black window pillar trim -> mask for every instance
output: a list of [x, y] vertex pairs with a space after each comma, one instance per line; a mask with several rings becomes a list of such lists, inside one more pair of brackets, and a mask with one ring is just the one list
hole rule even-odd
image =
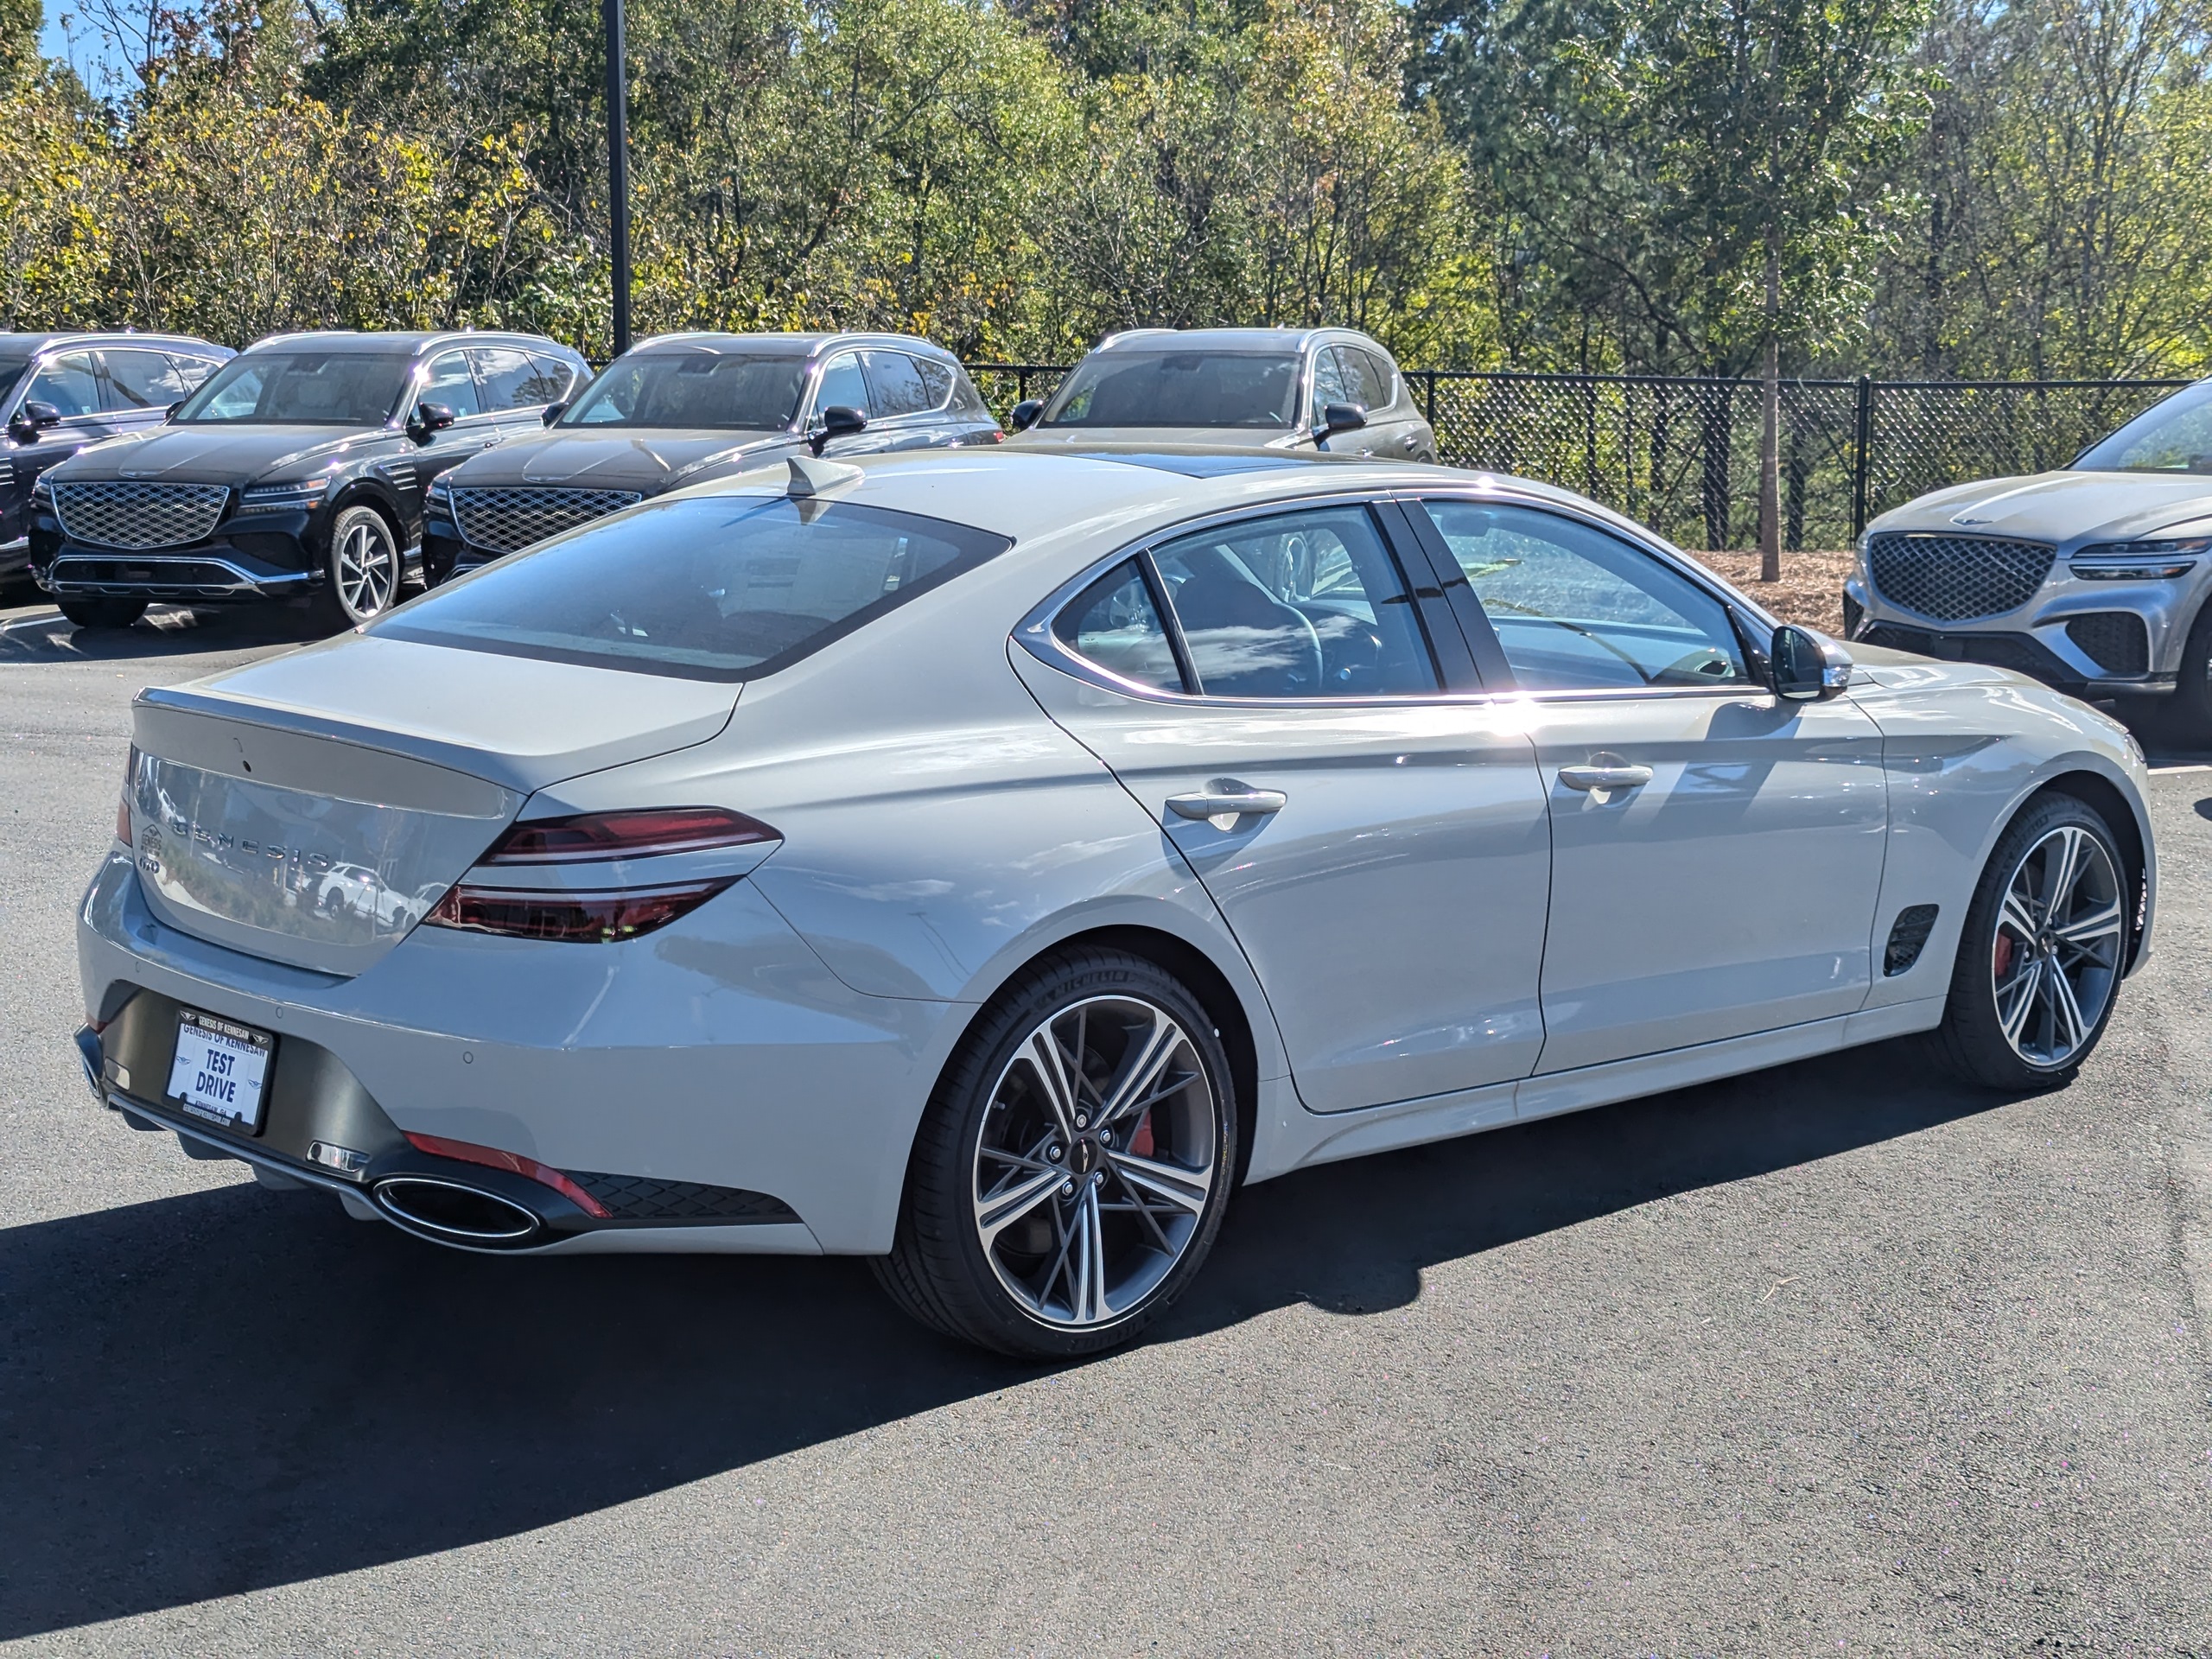
[[1494, 629], [1465, 575], [1419, 495], [1402, 495], [1394, 498], [1412, 543], [1424, 556], [1471, 656], [1480, 689], [1503, 692], [1517, 689], [1517, 681]]

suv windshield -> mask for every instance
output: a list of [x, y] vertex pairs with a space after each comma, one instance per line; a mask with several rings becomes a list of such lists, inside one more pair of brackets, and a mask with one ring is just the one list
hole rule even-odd
[[598, 378], [562, 423], [567, 425], [763, 430], [783, 429], [794, 418], [804, 382], [806, 359], [800, 356], [685, 352], [651, 353], [619, 360]]
[[282, 349], [250, 352], [231, 360], [187, 400], [175, 418], [180, 423], [242, 423], [375, 427], [383, 425], [396, 408], [407, 384], [413, 357], [407, 353]]
[[2212, 474], [2212, 381], [2205, 381], [2177, 391], [2084, 452], [2071, 465], [2082, 470]]
[[1301, 362], [1298, 356], [1192, 352], [1107, 353], [1088, 358], [1067, 376], [1039, 423], [1046, 426], [1287, 428], [1294, 423]]
[[734, 682], [766, 676], [1005, 550], [1007, 537], [945, 521], [854, 504], [734, 495], [658, 501], [585, 527], [429, 594], [368, 628], [372, 633], [417, 642], [687, 678]]

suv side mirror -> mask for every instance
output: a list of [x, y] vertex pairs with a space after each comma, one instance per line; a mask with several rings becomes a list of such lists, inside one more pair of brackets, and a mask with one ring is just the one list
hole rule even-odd
[[9, 435], [18, 442], [29, 443], [36, 442], [41, 432], [58, 425], [62, 417], [59, 410], [51, 404], [36, 400], [26, 400], [9, 423]]
[[1796, 702], [1827, 701], [1841, 694], [1849, 685], [1853, 666], [1852, 658], [1840, 645], [1810, 630], [1793, 625], [1783, 625], [1774, 631], [1769, 653], [1770, 683], [1775, 692], [1782, 699]]
[[1044, 399], [1031, 398], [1018, 402], [1009, 412], [1008, 426], [1011, 430], [1016, 432], [1025, 431], [1037, 423], [1044, 410]]
[[1317, 443], [1342, 432], [1360, 429], [1367, 424], [1367, 412], [1362, 405], [1348, 403], [1332, 403], [1324, 409], [1322, 424], [1315, 429], [1314, 439]]
[[564, 400], [548, 404], [542, 412], [541, 420], [543, 425], [549, 428], [556, 423], [570, 406], [569, 401]]
[[419, 402], [407, 424], [407, 434], [418, 443], [424, 443], [435, 433], [452, 427], [455, 423], [455, 416], [450, 406], [426, 402]]
[[842, 404], [823, 409], [815, 425], [807, 435], [811, 452], [817, 456], [821, 455], [827, 443], [832, 439], [855, 435], [864, 430], [868, 424], [868, 416], [863, 411]]

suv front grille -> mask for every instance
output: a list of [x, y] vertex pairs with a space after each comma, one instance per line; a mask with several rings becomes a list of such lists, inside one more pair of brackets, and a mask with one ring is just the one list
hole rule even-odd
[[519, 487], [475, 487], [454, 488], [451, 494], [456, 519], [464, 540], [473, 546], [499, 554], [515, 551], [640, 501], [640, 492], [540, 486]]
[[51, 486], [56, 512], [65, 534], [72, 540], [92, 545], [132, 550], [188, 546], [206, 539], [219, 522], [229, 499], [228, 486], [217, 485], [144, 483], [114, 481], [54, 484]]
[[2005, 613], [2024, 606], [2046, 580], [2055, 559], [2056, 547], [2047, 543], [1985, 537], [1885, 533], [1869, 538], [1869, 564], [1874, 587], [1891, 602], [1937, 621], [1960, 621]]

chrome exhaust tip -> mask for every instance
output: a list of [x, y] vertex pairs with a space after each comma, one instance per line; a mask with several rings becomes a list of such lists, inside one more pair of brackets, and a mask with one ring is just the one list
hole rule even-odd
[[104, 1057], [98, 1036], [89, 1026], [77, 1030], [73, 1039], [87, 1086], [96, 1100], [105, 1105], [106, 1095], [104, 1082]]
[[403, 1174], [387, 1178], [374, 1187], [372, 1197], [383, 1211], [403, 1227], [441, 1242], [487, 1248], [512, 1248], [522, 1244], [541, 1230], [543, 1224], [536, 1214], [516, 1202], [484, 1189], [433, 1176]]

